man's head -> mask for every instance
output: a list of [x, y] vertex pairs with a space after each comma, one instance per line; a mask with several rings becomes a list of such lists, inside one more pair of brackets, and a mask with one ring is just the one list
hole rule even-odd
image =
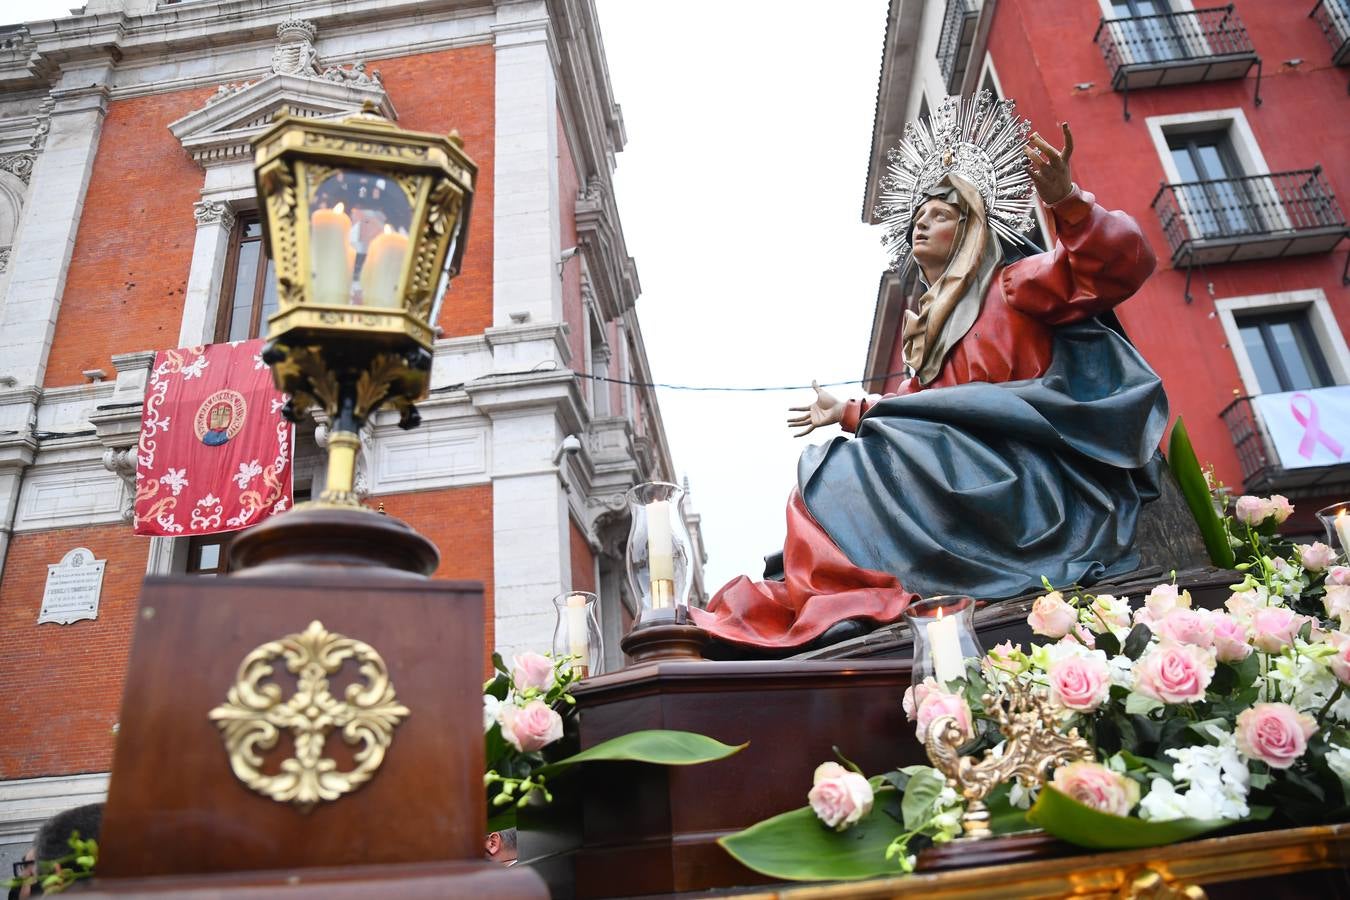
[[924, 274], [926, 281], [931, 284], [941, 275], [952, 255], [962, 220], [962, 213], [958, 205], [937, 197], [929, 197], [914, 214], [911, 238], [914, 259]]
[[512, 828], [490, 833], [486, 840], [486, 851], [489, 858], [494, 861], [507, 865], [514, 863], [517, 858], [517, 836], [516, 829]]

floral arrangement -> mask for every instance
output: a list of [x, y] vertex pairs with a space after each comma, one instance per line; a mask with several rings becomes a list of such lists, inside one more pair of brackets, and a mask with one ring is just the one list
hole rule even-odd
[[581, 752], [563, 758], [547, 759], [565, 735], [566, 721], [576, 706], [572, 691], [578, 677], [572, 656], [555, 657], [528, 652], [515, 656], [509, 669], [498, 654], [493, 653], [494, 676], [484, 684], [483, 709], [486, 771], [485, 778], [489, 832], [514, 827], [517, 811], [531, 805], [553, 802], [547, 781], [579, 763], [610, 761], [634, 761], [665, 765], [692, 765], [732, 756], [746, 745], [728, 745], [696, 733], [667, 730], [644, 730], [616, 737]]
[[[1011, 781], [988, 800], [994, 833], [1040, 827], [1062, 839], [1100, 849], [1163, 844], [1238, 823], [1269, 818], [1283, 825], [1303, 825], [1350, 818], [1350, 570], [1326, 544], [1295, 545], [1275, 530], [1294, 510], [1286, 498], [1242, 496], [1222, 520], [1242, 578], [1220, 609], [1203, 609], [1173, 583], [1158, 584], [1140, 601], [1047, 585], [1026, 619], [1037, 641], [1029, 647], [1000, 643], [981, 660], [968, 660], [964, 679], [941, 684], [930, 678], [908, 689], [902, 702], [921, 742], [937, 720], [952, 721], [968, 740], [963, 755], [1000, 754], [1005, 742], [982, 699], [1013, 679], [1041, 691], [1055, 711], [1057, 728], [1086, 738], [1094, 759], [1062, 765], [1045, 784]], [[855, 769], [831, 761], [817, 768], [807, 807], [764, 822], [721, 842], [743, 864], [782, 878], [851, 878], [914, 870], [917, 849], [960, 835], [965, 802], [937, 770], [920, 765], [868, 779]]]
[[76, 883], [93, 877], [99, 852], [97, 840], [82, 840], [79, 831], [72, 831], [67, 843], [72, 851], [58, 859], [37, 861], [34, 865], [35, 874], [24, 877], [16, 877], [4, 882], [4, 886], [11, 889], [19, 889], [26, 885], [45, 894], [52, 894], [64, 892]]

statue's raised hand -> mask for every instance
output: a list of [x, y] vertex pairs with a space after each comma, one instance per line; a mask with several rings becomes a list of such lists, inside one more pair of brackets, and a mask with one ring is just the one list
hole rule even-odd
[[789, 428], [802, 428], [793, 437], [804, 437], [817, 428], [842, 422], [846, 403], [821, 388], [815, 379], [811, 386], [816, 393], [816, 399], [810, 406], [798, 407], [791, 407], [789, 412], [802, 414], [790, 417], [787, 421]]
[[1073, 186], [1069, 163], [1074, 144], [1068, 122], [1060, 123], [1064, 139], [1064, 147], [1062, 151], [1054, 149], [1038, 132], [1032, 134], [1025, 149], [1030, 165], [1029, 170], [1031, 178], [1042, 201], [1047, 205], [1051, 205], [1069, 196]]

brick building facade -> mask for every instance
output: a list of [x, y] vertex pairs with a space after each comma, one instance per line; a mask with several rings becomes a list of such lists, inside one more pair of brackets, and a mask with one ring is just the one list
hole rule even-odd
[[[1350, 383], [1350, 291], [1345, 198], [1350, 197], [1350, 100], [1350, 0], [1251, 0], [1207, 9], [1183, 0], [891, 0], [862, 218], [875, 222], [877, 178], [906, 121], [926, 114], [950, 94], [969, 95], [982, 88], [1017, 102], [1017, 107], [1049, 140], [1059, 142], [1057, 122], [1069, 120], [1076, 138], [1073, 177], [1109, 208], [1126, 210], [1140, 223], [1158, 258], [1158, 269], [1136, 296], [1117, 310], [1120, 326], [1164, 380], [1174, 419], [1183, 415], [1198, 454], [1235, 493], [1285, 493], [1299, 509], [1287, 527], [1306, 535], [1322, 534], [1313, 512], [1350, 494], [1350, 440], [1342, 441], [1342, 455], [1302, 459], [1273, 440], [1274, 414], [1346, 397]], [[903, 365], [897, 330], [903, 309], [918, 297], [890, 271], [882, 277], [865, 375], [898, 372]], [[1051, 238], [1041, 215], [1039, 241]]]
[[[634, 611], [621, 564], [628, 523], [621, 495], [635, 482], [675, 478], [655, 394], [637, 384], [651, 381], [635, 305], [640, 287], [615, 206], [611, 175], [625, 140], [592, 0], [303, 0], [282, 5], [256, 0], [92, 0], [74, 17], [0, 28], [0, 630], [0, 701], [8, 726], [0, 748], [0, 846], [18, 846], [47, 813], [100, 794], [106, 781], [137, 594], [145, 573], [219, 572], [224, 549], [211, 540], [136, 537], [129, 523], [142, 397], [155, 350], [265, 334], [269, 277], [260, 250], [249, 141], [282, 109], [305, 116], [345, 116], [369, 101], [405, 128], [444, 133], [457, 128], [480, 171], [464, 267], [439, 306], [432, 384], [420, 428], [403, 433], [387, 413], [369, 430], [358, 465], [358, 490], [435, 541], [443, 555], [436, 577], [478, 579], [486, 588], [487, 650], [548, 649], [554, 627], [552, 596], [569, 589], [597, 590], [609, 660]], [[76, 546], [107, 562], [97, 619], [66, 625], [36, 623], [48, 567]], [[299, 425], [294, 477], [298, 498], [322, 490], [324, 429]], [[698, 551], [697, 516], [687, 509]]]

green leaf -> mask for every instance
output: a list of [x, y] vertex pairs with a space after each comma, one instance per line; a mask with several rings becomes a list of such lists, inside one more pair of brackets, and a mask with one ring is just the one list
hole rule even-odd
[[1108, 631], [1103, 633], [1094, 635], [1095, 649], [1102, 650], [1110, 657], [1118, 655], [1121, 647], [1119, 639], [1112, 633]]
[[1076, 801], [1047, 784], [1042, 789], [1035, 803], [1027, 815], [1028, 820], [1059, 839], [1088, 849], [1119, 850], [1158, 846], [1186, 840], [1205, 833], [1238, 824], [1232, 820], [1206, 820], [1184, 819], [1156, 822], [1104, 813]]
[[934, 803], [945, 785], [945, 778], [935, 770], [929, 769], [912, 776], [906, 787], [901, 807], [904, 827], [909, 831], [918, 830], [930, 817]]
[[576, 764], [595, 761], [633, 761], [664, 765], [691, 765], [714, 761], [733, 755], [749, 744], [734, 746], [725, 744], [703, 735], [690, 732], [666, 730], [644, 730], [623, 735], [603, 742], [589, 749], [544, 766], [537, 773], [546, 777], [562, 771]]
[[493, 696], [499, 701], [505, 701], [510, 689], [510, 678], [497, 672], [492, 679], [488, 681], [484, 688], [484, 694]]
[[878, 803], [860, 822], [844, 832], [836, 832], [824, 826], [808, 806], [767, 819], [743, 831], [717, 839], [718, 843], [742, 865], [775, 879], [799, 881], [835, 880], [855, 880], [900, 874], [897, 865], [884, 859], [888, 844], [905, 832], [900, 824], [882, 812]]
[[493, 652], [491, 659], [492, 663], [495, 670], [509, 677], [510, 675], [510, 671], [505, 665], [499, 652]]
[[1128, 634], [1121, 652], [1131, 660], [1138, 660], [1147, 647], [1152, 636], [1152, 632], [1147, 625], [1141, 623], [1135, 625]]
[[1222, 520], [1214, 508], [1210, 492], [1181, 417], [1179, 416], [1172, 430], [1169, 444], [1168, 463], [1199, 529], [1212, 563], [1219, 568], [1231, 568], [1236, 561]]
[[993, 834], [1000, 835], [1032, 830], [1033, 826], [1026, 819], [1027, 810], [1013, 806], [1010, 801], [1011, 784], [1005, 782], [993, 790], [985, 802], [990, 816], [988, 824]]
[[515, 828], [517, 821], [516, 808], [514, 804], [510, 804], [503, 811], [495, 813], [488, 819], [486, 829], [487, 833]]
[[1132, 693], [1127, 697], [1125, 708], [1127, 715], [1146, 715], [1154, 710], [1163, 708], [1164, 704], [1157, 700], [1138, 693]]

